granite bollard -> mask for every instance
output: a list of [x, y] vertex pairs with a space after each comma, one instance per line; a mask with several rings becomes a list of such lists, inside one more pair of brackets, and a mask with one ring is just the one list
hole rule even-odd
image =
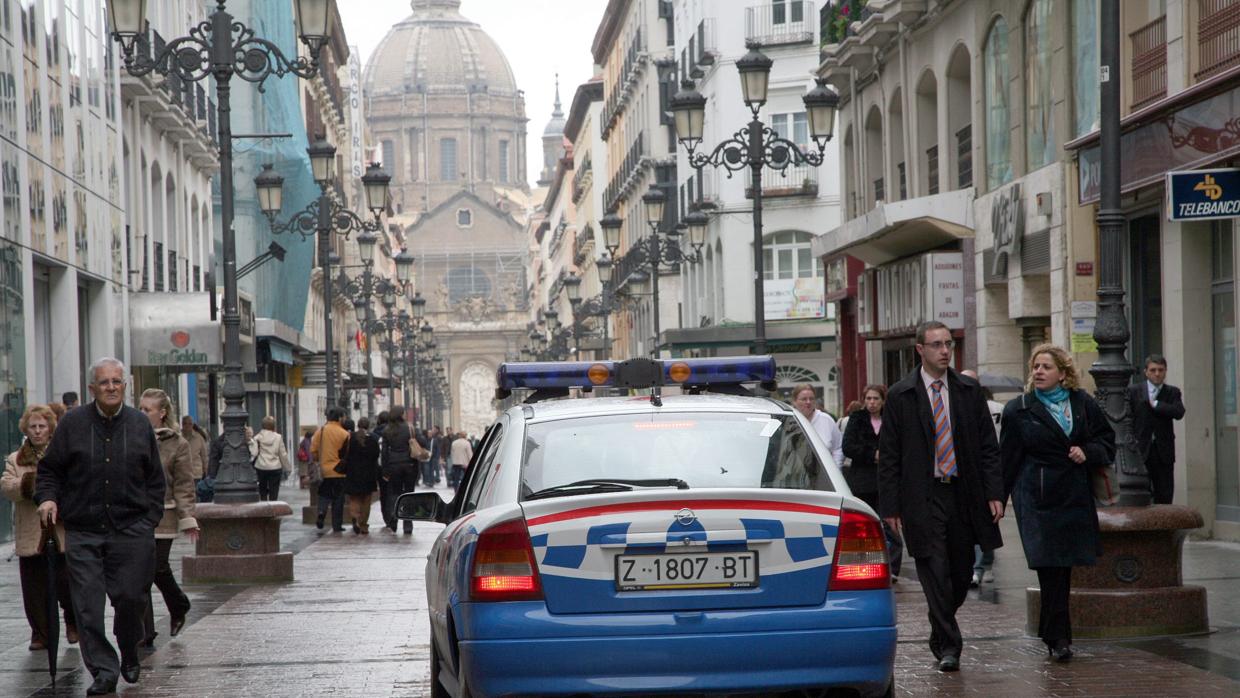
[[293, 553], [280, 551], [280, 518], [293, 514], [290, 505], [280, 501], [231, 504], [201, 503], [196, 506], [196, 515], [201, 531], [194, 554], [182, 558], [182, 577], [185, 584], [216, 583], [253, 583], [293, 581]]

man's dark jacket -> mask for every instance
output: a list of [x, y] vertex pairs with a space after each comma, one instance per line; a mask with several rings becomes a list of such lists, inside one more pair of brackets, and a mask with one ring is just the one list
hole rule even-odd
[[112, 418], [105, 418], [92, 402], [66, 413], [59, 422], [46, 452], [38, 465], [35, 494], [36, 502], [55, 501], [59, 517], [70, 530], [95, 531], [117, 530], [141, 532], [141, 526], [152, 532], [160, 521], [164, 510], [165, 480], [155, 434], [145, 414], [126, 405]]
[[1161, 387], [1157, 395], [1157, 406], [1151, 406], [1148, 399], [1147, 381], [1143, 380], [1138, 384], [1129, 387], [1129, 396], [1133, 414], [1133, 429], [1141, 452], [1144, 458], [1148, 458], [1153, 448], [1163, 464], [1170, 465], [1175, 462], [1175, 437], [1173, 421], [1184, 418], [1185, 410], [1180, 389], [1165, 383]]
[[908, 376], [891, 387], [883, 411], [880, 437], [878, 477], [879, 512], [882, 517], [901, 517], [906, 548], [913, 557], [925, 557], [932, 551], [926, 533], [930, 525], [930, 503], [933, 487], [953, 486], [958, 500], [962, 499], [975, 542], [986, 551], [1003, 546], [1001, 536], [989, 510], [988, 500], [1003, 501], [1004, 495], [999, 449], [986, 399], [978, 383], [949, 369], [946, 374], [951, 425], [956, 458], [958, 480], [951, 485], [941, 485], [934, 480], [934, 422], [931, 407], [919, 367]]

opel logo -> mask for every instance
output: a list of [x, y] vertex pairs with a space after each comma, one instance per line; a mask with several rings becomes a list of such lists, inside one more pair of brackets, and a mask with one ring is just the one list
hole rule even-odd
[[691, 510], [687, 508], [683, 508], [676, 513], [674, 517], [676, 522], [683, 526], [688, 526], [694, 523], [697, 519], [695, 513]]

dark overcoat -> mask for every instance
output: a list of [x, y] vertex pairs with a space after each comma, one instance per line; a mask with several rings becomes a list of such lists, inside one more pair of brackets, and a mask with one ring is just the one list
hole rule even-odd
[[[906, 548], [914, 558], [927, 556], [932, 552], [926, 535], [931, 523], [930, 504], [932, 488], [943, 486], [934, 481], [934, 423], [930, 404], [919, 368], [890, 388], [883, 412], [883, 423], [880, 434], [878, 478], [879, 514], [884, 517], [901, 517]], [[1003, 501], [1003, 481], [997, 440], [984, 394], [976, 381], [949, 368], [947, 374], [948, 400], [958, 476], [956, 495], [962, 499], [974, 543], [986, 550], [1002, 547], [1001, 533], [990, 512], [988, 500]]]
[[377, 489], [380, 476], [380, 444], [378, 438], [371, 432], [356, 431], [351, 436], [351, 441], [346, 460], [346, 471], [344, 489], [346, 495], [362, 496], [373, 492]]
[[873, 495], [877, 493], [877, 460], [874, 452], [879, 449], [880, 434], [873, 431], [870, 413], [862, 409], [853, 412], [849, 417], [843, 438], [842, 451], [851, 462], [850, 467], [842, 469], [850, 489], [855, 495]]
[[[1100, 553], [1097, 514], [1090, 476], [1092, 469], [1112, 464], [1115, 453], [1115, 434], [1098, 404], [1082, 390], [1074, 389], [1069, 398], [1073, 417], [1072, 432], [1066, 435], [1043, 404], [1031, 393], [1014, 398], [1005, 407], [1002, 420], [1001, 449], [1006, 492], [1011, 495], [1024, 550], [1029, 568], [1093, 565]], [[1086, 457], [1085, 463], [1079, 465], [1067, 458], [1071, 446], [1080, 446]]]

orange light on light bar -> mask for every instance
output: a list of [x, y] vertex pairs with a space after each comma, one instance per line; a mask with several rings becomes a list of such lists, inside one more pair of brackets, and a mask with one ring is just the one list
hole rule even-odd
[[692, 369], [687, 363], [681, 362], [672, 363], [668, 368], [668, 375], [670, 379], [676, 382], [681, 383], [688, 381], [692, 374]]
[[594, 385], [601, 385], [607, 382], [610, 377], [610, 371], [608, 367], [602, 364], [594, 364], [587, 370], [587, 379]]

